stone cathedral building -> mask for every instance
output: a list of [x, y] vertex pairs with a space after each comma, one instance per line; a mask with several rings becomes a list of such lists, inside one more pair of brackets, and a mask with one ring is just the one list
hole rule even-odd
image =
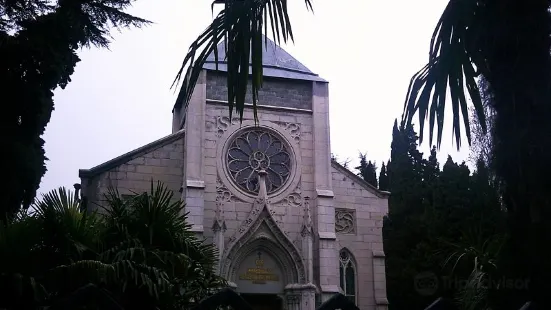
[[194, 231], [215, 243], [220, 250], [219, 273], [257, 309], [311, 310], [335, 293], [340, 292], [348, 296], [363, 310], [387, 309], [385, 263], [382, 240], [382, 218], [387, 213], [389, 193], [380, 191], [365, 182], [355, 174], [331, 159], [330, 144], [328, 82], [316, 75], [278, 46], [268, 40], [264, 56], [264, 83], [259, 95], [259, 124], [255, 126], [251, 108], [246, 109], [242, 124], [237, 118], [229, 119], [223, 45], [218, 48], [220, 65], [216, 71], [213, 54], [206, 63], [187, 110], [177, 100], [173, 109], [172, 134], [90, 169], [79, 171], [83, 195], [87, 197], [90, 206], [100, 203], [109, 186], [117, 187], [121, 193], [148, 190], [152, 179], [163, 182], [183, 198]]

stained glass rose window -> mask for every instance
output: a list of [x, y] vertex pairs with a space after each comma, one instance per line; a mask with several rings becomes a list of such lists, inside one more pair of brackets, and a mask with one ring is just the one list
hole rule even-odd
[[289, 153], [286, 146], [279, 137], [267, 131], [256, 129], [251, 129], [243, 132], [234, 138], [229, 147], [227, 153], [227, 165], [229, 173], [234, 182], [242, 189], [253, 194], [258, 193], [259, 189], [258, 178], [258, 171], [263, 170], [267, 171], [266, 188], [268, 194], [275, 192], [282, 187], [289, 178], [291, 169], [291, 161]]

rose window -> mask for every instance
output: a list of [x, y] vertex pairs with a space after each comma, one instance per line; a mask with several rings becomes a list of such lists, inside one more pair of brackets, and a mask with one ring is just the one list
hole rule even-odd
[[250, 193], [258, 193], [259, 189], [258, 178], [258, 171], [263, 170], [267, 172], [266, 185], [266, 189], [268, 194], [275, 192], [282, 187], [289, 178], [291, 169], [291, 161], [289, 153], [286, 146], [279, 137], [269, 132], [256, 129], [252, 129], [243, 132], [237, 136], [229, 146], [227, 154], [227, 162], [229, 174], [235, 183], [242, 189]]

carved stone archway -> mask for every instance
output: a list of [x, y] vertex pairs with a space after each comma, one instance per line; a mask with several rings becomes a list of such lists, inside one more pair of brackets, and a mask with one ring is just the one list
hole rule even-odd
[[296, 247], [292, 242], [283, 232], [279, 227], [270, 213], [267, 204], [261, 204], [262, 208], [257, 209], [258, 214], [247, 229], [236, 235], [232, 236], [228, 247], [223, 256], [224, 263], [221, 267], [221, 275], [230, 280], [235, 279], [235, 271], [239, 266], [239, 262], [257, 247], [268, 248], [267, 252], [271, 253], [275, 257], [280, 261], [282, 267], [287, 273], [286, 278], [287, 284], [302, 283], [306, 283], [306, 270], [300, 253]]
[[299, 278], [298, 273], [299, 273], [296, 264], [288, 254], [271, 238], [267, 236], [259, 236], [259, 237], [243, 246], [236, 254], [231, 261], [230, 269], [229, 267], [226, 275], [229, 280], [235, 283], [235, 279], [239, 276], [237, 273], [244, 260], [251, 255], [254, 255], [255, 252], [260, 251], [267, 253], [276, 263], [281, 271], [281, 275], [284, 285], [291, 283], [297, 283]]

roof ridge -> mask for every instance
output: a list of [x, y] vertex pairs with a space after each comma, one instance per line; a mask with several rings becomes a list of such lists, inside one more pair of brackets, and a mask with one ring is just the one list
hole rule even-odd
[[345, 167], [332, 158], [331, 160], [331, 164], [338, 169], [344, 172], [350, 177], [354, 179], [366, 189], [379, 197], [388, 197], [391, 193], [388, 191], [381, 190], [369, 183], [359, 176], [355, 174], [349, 169]]

